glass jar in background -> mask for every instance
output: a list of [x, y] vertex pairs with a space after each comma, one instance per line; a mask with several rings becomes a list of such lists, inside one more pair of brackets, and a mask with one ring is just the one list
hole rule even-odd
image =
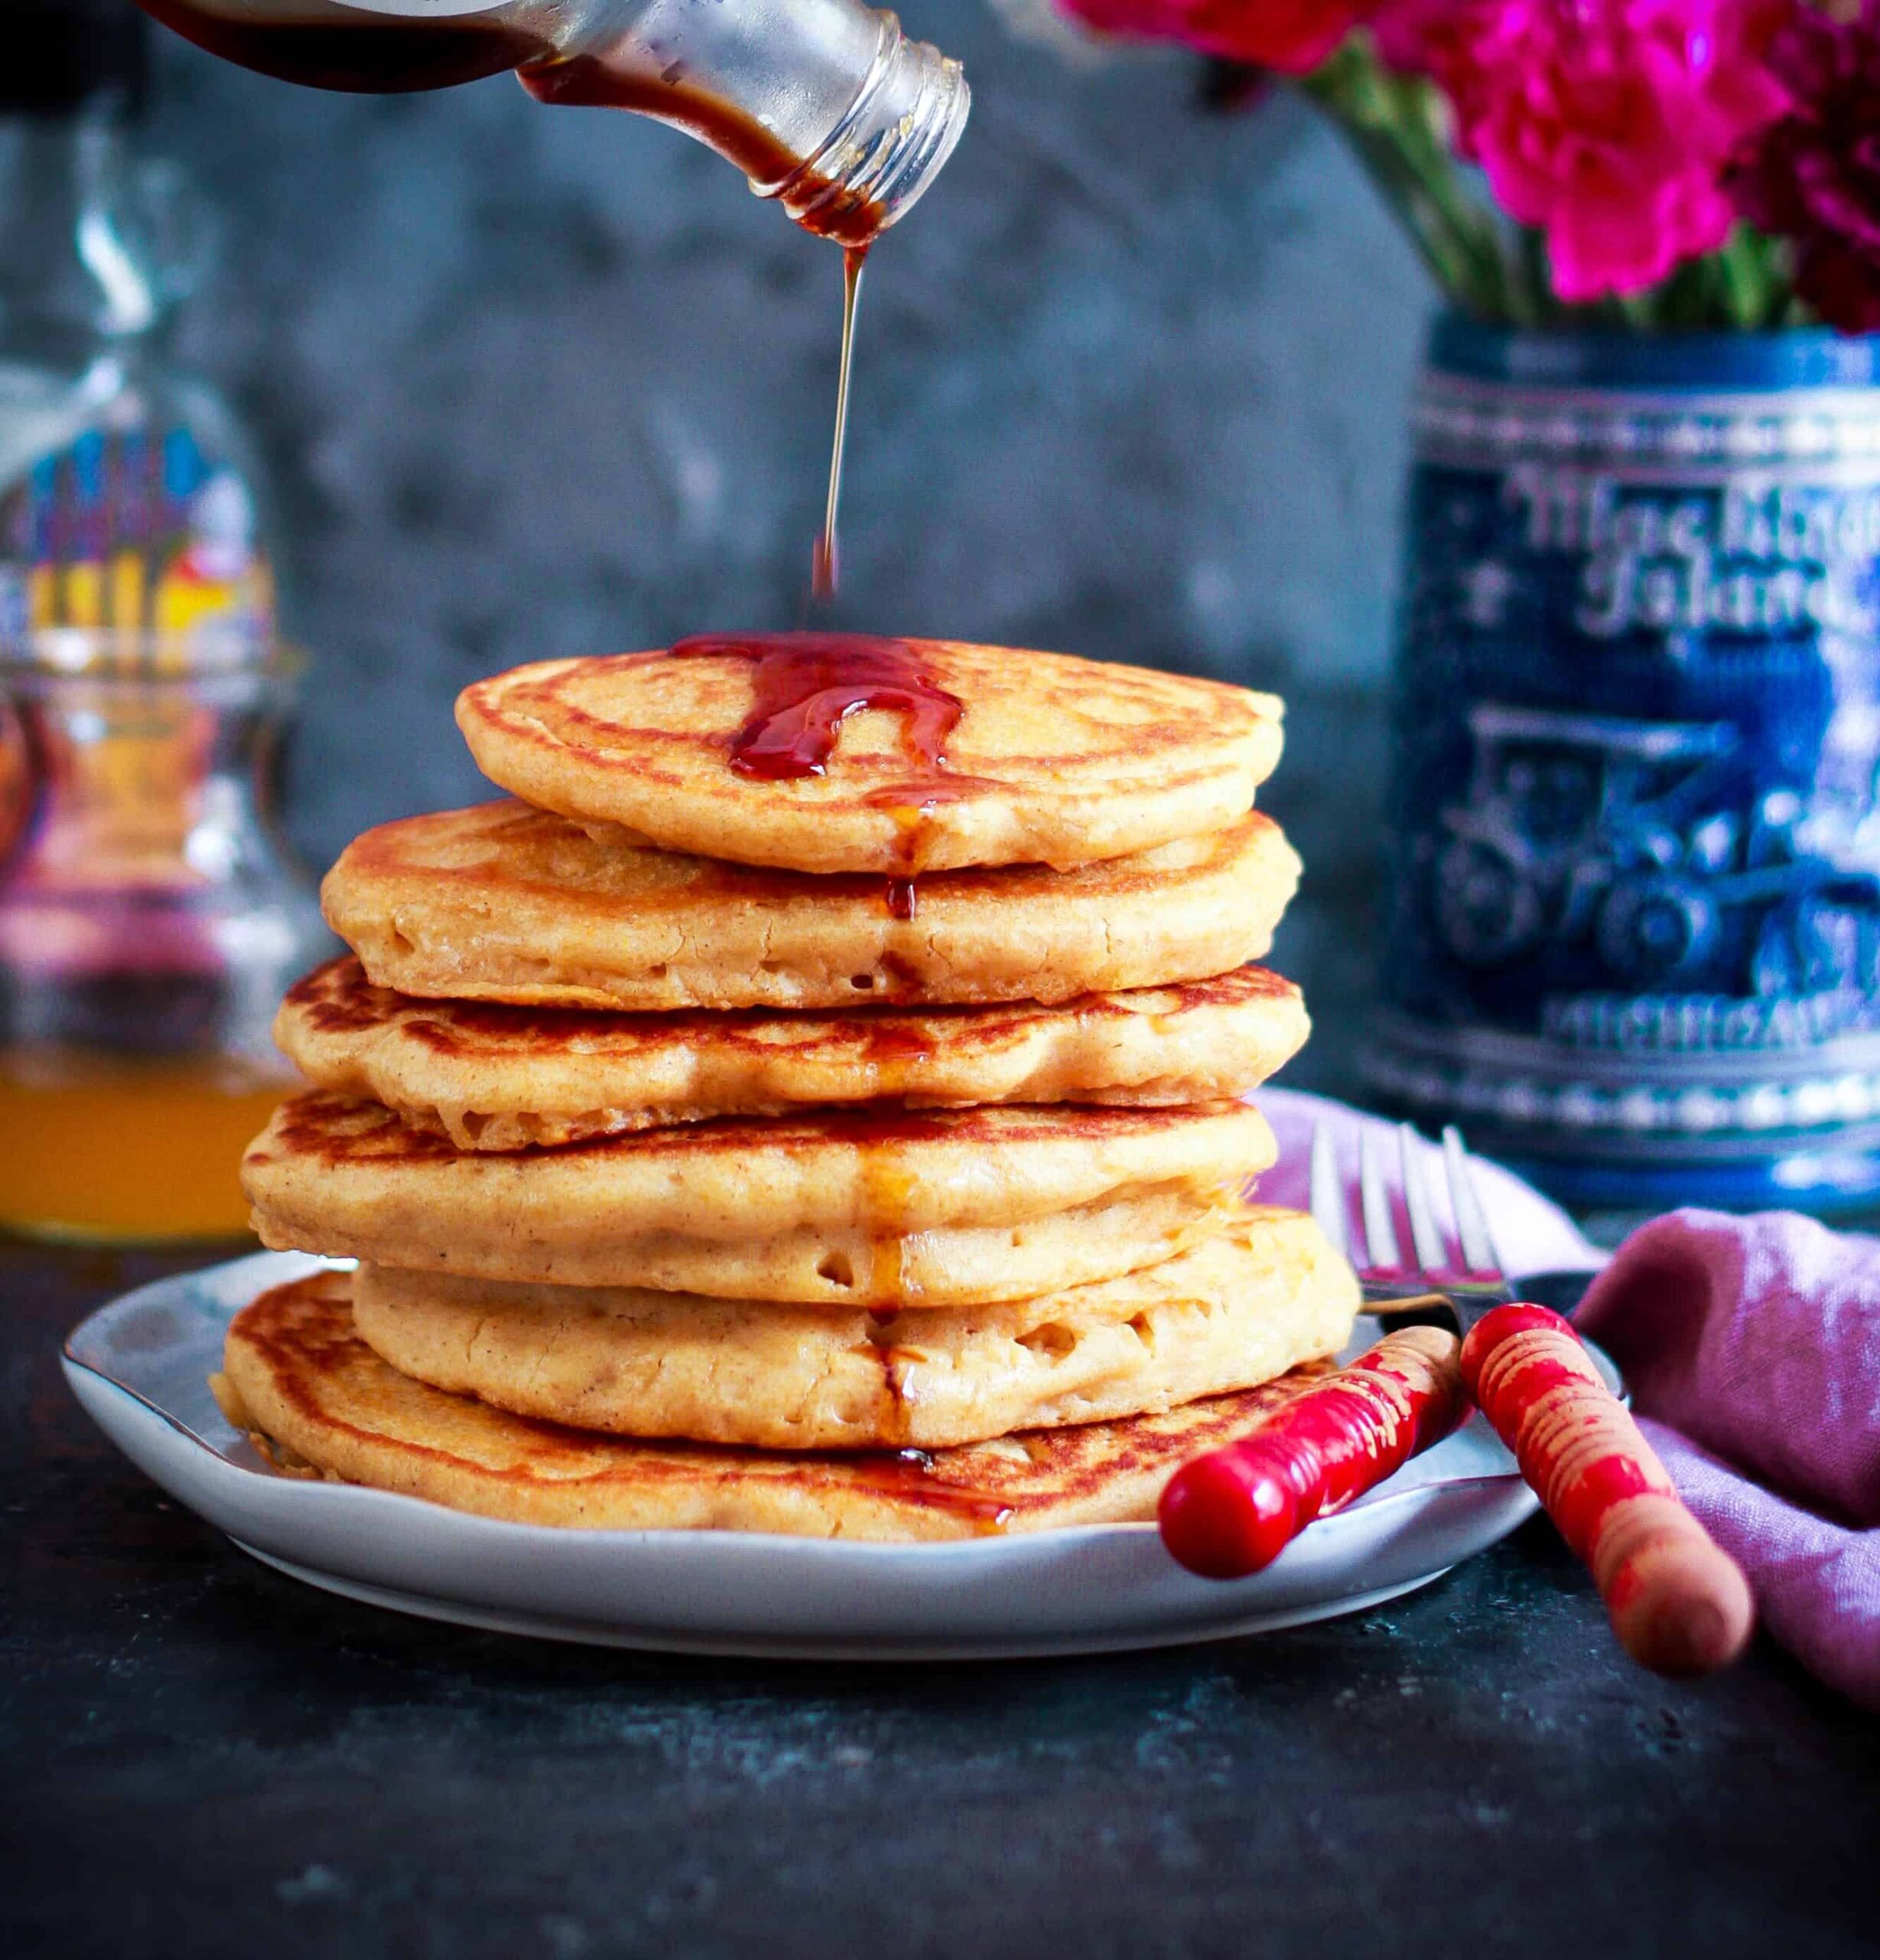
[[247, 1215], [235, 1174], [242, 1147], [262, 1126], [291, 1075], [269, 1037], [274, 1008], [290, 982], [332, 948], [310, 887], [286, 861], [266, 821], [269, 765], [293, 677], [282, 659], [217, 673], [138, 671], [90, 657], [66, 671], [49, 661], [12, 663], [6, 678], [31, 789], [30, 812], [0, 880], [0, 1225], [38, 1233], [113, 1241], [212, 1236], [242, 1230]]
[[8, 44], [21, 57], [0, 78], [0, 1227], [67, 1236], [129, 1241], [237, 1233], [246, 1223], [235, 1165], [289, 1074], [268, 1038], [272, 1011], [285, 985], [330, 947], [309, 884], [289, 866], [269, 828], [269, 774], [294, 675], [279, 645], [259, 471], [234, 416], [215, 393], [169, 362], [167, 329], [201, 259], [188, 198], [172, 171], [137, 156], [133, 139], [142, 72], [142, 21], [125, 0], [18, 0]]

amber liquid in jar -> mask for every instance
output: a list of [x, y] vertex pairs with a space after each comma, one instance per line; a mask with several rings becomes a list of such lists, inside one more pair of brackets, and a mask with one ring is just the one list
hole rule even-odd
[[248, 1209], [237, 1171], [244, 1146], [260, 1131], [289, 1085], [235, 1073], [196, 1057], [159, 1060], [114, 1057], [94, 1050], [48, 1050], [0, 1057], [0, 1227], [40, 1236], [86, 1242], [150, 1241], [234, 1236], [247, 1230]]

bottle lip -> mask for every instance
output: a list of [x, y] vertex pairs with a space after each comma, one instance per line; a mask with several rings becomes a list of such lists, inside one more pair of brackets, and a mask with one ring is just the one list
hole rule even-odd
[[779, 200], [796, 223], [852, 247], [865, 247], [902, 217], [924, 194], [956, 148], [969, 115], [972, 94], [961, 64], [930, 44], [907, 39], [892, 14], [881, 15], [875, 57], [852, 103], [823, 142], [787, 176], [773, 184], [754, 185], [760, 195]]

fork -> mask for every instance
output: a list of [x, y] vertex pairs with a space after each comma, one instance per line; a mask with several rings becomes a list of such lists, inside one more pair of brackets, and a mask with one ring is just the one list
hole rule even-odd
[[1355, 1264], [1367, 1309], [1380, 1318], [1440, 1316], [1450, 1326], [1407, 1325], [1300, 1393], [1247, 1438], [1191, 1461], [1169, 1481], [1158, 1511], [1162, 1540], [1178, 1560], [1206, 1577], [1235, 1578], [1264, 1568], [1315, 1518], [1339, 1511], [1457, 1426], [1473, 1401], [1502, 1439], [1571, 1549], [1589, 1566], [1622, 1645], [1642, 1664], [1659, 1673], [1691, 1676], [1722, 1666], [1742, 1650], [1753, 1625], [1754, 1606], [1743, 1573], [1684, 1505], [1656, 1454], [1563, 1316], [1513, 1298], [1461, 1135], [1453, 1126], [1444, 1131], [1441, 1151], [1455, 1233], [1444, 1235], [1424, 1173], [1424, 1142], [1408, 1123], [1397, 1129], [1398, 1191], [1415, 1258], [1403, 1259], [1378, 1127], [1361, 1131], [1358, 1236], [1354, 1236], [1331, 1131], [1319, 1125], [1310, 1146], [1310, 1210], [1329, 1242]]

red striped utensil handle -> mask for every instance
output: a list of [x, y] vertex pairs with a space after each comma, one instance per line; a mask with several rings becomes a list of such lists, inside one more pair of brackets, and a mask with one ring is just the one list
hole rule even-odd
[[1166, 1486], [1159, 1505], [1158, 1523], [1165, 1545], [1179, 1562], [1201, 1576], [1226, 1580], [1261, 1570], [1314, 1519], [1340, 1510], [1453, 1430], [1468, 1412], [1455, 1334], [1442, 1328], [1419, 1326], [1391, 1333], [1348, 1365], [1304, 1390], [1249, 1436], [1183, 1465]]
[[1540, 1305], [1518, 1302], [1493, 1308], [1473, 1326], [1462, 1346], [1461, 1370], [1468, 1392], [1503, 1440], [1571, 1548], [1590, 1569], [1622, 1645], [1643, 1667], [1672, 1677], [1702, 1674], [1726, 1664], [1742, 1651], [1754, 1626], [1753, 1599], [1743, 1573], [1683, 1504], [1670, 1478], [1629, 1413], [1607, 1387], [1580, 1338], [1561, 1316]]

